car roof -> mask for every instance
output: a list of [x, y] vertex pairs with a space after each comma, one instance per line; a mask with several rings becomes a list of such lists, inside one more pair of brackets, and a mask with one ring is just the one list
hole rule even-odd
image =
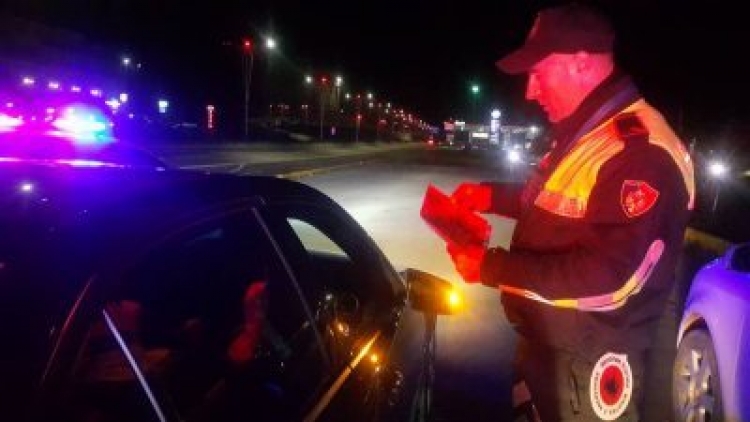
[[[27, 284], [24, 289], [50, 291], [52, 302], [46, 305], [40, 301], [34, 305], [42, 312], [56, 312], [41, 309], [48, 305], [53, 309], [70, 304], [91, 275], [99, 269], [116, 264], [122, 255], [157, 241], [159, 237], [206, 217], [228, 211], [244, 202], [261, 201], [299, 200], [325, 207], [343, 216], [348, 216], [335, 202], [320, 192], [301, 183], [269, 176], [239, 176], [183, 170], [137, 168], [82, 168], [56, 164], [0, 163], [0, 239], [0, 279], [3, 279], [3, 267], [12, 266], [14, 259], [23, 261], [26, 271], [34, 271], [34, 276], [19, 277]], [[0, 298], [16, 287], [17, 276], [10, 283], [0, 283]]]
[[151, 222], [187, 215], [231, 202], [236, 202], [257, 197], [270, 201], [301, 199], [343, 212], [339, 206], [324, 194], [302, 183], [270, 176], [249, 175], [213, 174], [200, 171], [143, 167], [86, 167], [57, 163], [0, 162], [0, 202], [4, 211], [0, 215], [1, 227], [38, 227], [47, 226], [84, 228], [94, 224], [97, 231], [109, 236], [132, 231], [136, 227], [151, 229]]

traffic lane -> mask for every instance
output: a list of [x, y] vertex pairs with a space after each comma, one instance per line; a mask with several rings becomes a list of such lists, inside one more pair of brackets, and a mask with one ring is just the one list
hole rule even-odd
[[421, 148], [419, 144], [411, 143], [364, 142], [360, 143], [326, 143], [322, 142], [306, 143], [211, 143], [207, 141], [202, 143], [184, 144], [155, 144], [144, 147], [150, 152], [175, 167], [226, 172], [233, 172], [259, 174], [272, 174], [273, 169], [289, 165], [300, 169], [317, 166], [319, 161], [339, 164], [345, 161], [355, 162], [361, 159], [391, 153]]
[[[434, 404], [438, 420], [453, 421], [466, 420], [467, 410], [472, 410], [472, 420], [505, 420], [509, 416], [512, 354], [516, 338], [501, 308], [498, 291], [482, 286], [465, 284], [455, 270], [445, 250], [444, 243], [418, 216], [426, 186], [431, 183], [449, 193], [460, 183], [467, 180], [480, 181], [497, 174], [490, 174], [487, 169], [475, 167], [436, 166], [372, 163], [367, 165], [314, 175], [300, 180], [324, 192], [345, 208], [380, 246], [391, 262], [400, 268], [410, 267], [422, 269], [448, 279], [463, 293], [467, 308], [461, 314], [447, 317], [439, 317], [437, 336], [437, 356]], [[508, 245], [513, 226], [511, 220], [496, 218], [491, 244]]]

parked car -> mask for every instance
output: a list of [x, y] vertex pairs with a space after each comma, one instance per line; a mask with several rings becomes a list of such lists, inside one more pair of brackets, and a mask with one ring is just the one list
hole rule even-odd
[[673, 371], [673, 401], [676, 421], [741, 421], [750, 420], [750, 340], [750, 242], [732, 247], [722, 256], [705, 265], [696, 275], [689, 291], [678, 332], [678, 348]]
[[33, 107], [12, 102], [13, 107], [0, 108], [0, 161], [49, 162], [79, 166], [100, 167], [105, 166], [166, 167], [166, 163], [137, 145], [117, 140], [112, 133], [112, 123], [106, 114], [93, 105], [80, 103], [66, 106], [53, 101], [54, 106], [44, 106], [44, 102]]
[[365, 231], [333, 200], [303, 183], [270, 177], [209, 174], [111, 160], [102, 162], [6, 155], [0, 162], [0, 326], [4, 346], [0, 349], [1, 420], [124, 421], [256, 421], [323, 420], [327, 421], [424, 419], [429, 412], [436, 315], [450, 313], [448, 282], [414, 269], [397, 273]]

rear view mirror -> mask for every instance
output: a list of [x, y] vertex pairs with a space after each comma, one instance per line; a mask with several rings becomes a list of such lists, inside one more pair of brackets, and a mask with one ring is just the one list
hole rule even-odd
[[455, 313], [459, 310], [461, 303], [461, 299], [458, 293], [453, 287], [451, 283], [435, 275], [416, 269], [408, 268], [404, 273], [404, 277], [406, 281], [408, 289], [408, 299], [412, 308], [425, 314], [442, 315], [450, 315]]

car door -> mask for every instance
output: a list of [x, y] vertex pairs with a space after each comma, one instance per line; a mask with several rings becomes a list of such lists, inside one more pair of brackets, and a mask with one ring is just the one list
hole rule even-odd
[[262, 224], [255, 209], [247, 208], [199, 219], [145, 251], [119, 274], [110, 275], [112, 286], [104, 295], [72, 368], [61, 411], [70, 420], [122, 421], [127, 420], [238, 421], [281, 421], [301, 419], [326, 388], [332, 375], [331, 362], [307, 303], [302, 297], [276, 244]]
[[333, 369], [333, 375], [322, 394], [305, 416], [305, 420], [377, 420], [385, 398], [383, 394], [395, 380], [389, 369], [390, 346], [403, 306], [403, 285], [380, 251], [353, 219], [340, 210], [317, 203], [296, 201], [271, 204], [265, 211], [264, 216], [279, 242], [313, 314]]

